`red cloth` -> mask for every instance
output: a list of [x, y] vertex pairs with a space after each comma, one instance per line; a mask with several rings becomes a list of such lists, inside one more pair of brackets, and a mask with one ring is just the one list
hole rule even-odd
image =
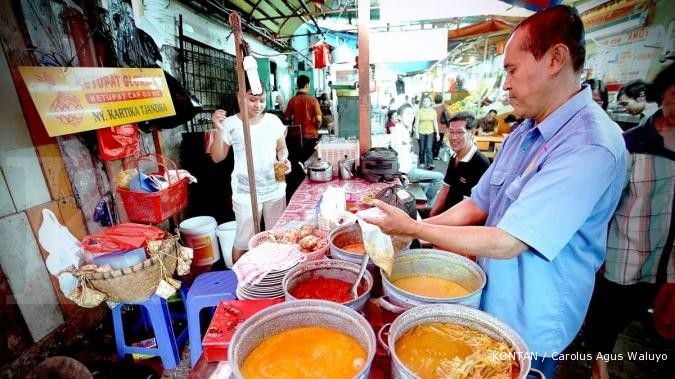
[[391, 133], [390, 129], [395, 126], [395, 123], [391, 121], [388, 121], [386, 124], [385, 129], [386, 127], [386, 134], [391, 134]]
[[314, 58], [314, 66], [317, 70], [325, 67], [330, 64], [330, 45], [326, 44], [321, 44], [313, 48]]

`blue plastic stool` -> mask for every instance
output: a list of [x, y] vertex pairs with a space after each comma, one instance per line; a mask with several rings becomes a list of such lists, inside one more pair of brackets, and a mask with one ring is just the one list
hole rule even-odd
[[[166, 300], [154, 295], [146, 300], [138, 302], [119, 303], [112, 311], [117, 353], [120, 359], [123, 359], [126, 354], [142, 354], [160, 357], [165, 369], [175, 369], [180, 361], [179, 347], [186, 341], [188, 334], [183, 329], [176, 339], [173, 329], [171, 314]], [[142, 311], [148, 318], [154, 332], [157, 348], [150, 348], [127, 346], [125, 341], [123, 324], [121, 310], [124, 305], [137, 305], [141, 307]]]
[[196, 278], [189, 289], [186, 302], [186, 308], [188, 320], [188, 326], [191, 366], [195, 365], [202, 353], [202, 343], [200, 313], [203, 308], [214, 307], [218, 305], [220, 301], [236, 299], [237, 278], [234, 271], [220, 271], [203, 273]]

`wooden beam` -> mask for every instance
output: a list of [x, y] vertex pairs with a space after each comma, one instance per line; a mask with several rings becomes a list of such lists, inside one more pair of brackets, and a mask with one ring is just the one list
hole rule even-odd
[[298, 0], [304, 10], [305, 10], [316, 27], [317, 28], [317, 32], [321, 32], [321, 29], [317, 21], [314, 16], [309, 13], [311, 13], [310, 10], [304, 0]]
[[235, 44], [237, 67], [238, 89], [238, 102], [242, 121], [247, 165], [249, 188], [251, 199], [254, 231], [256, 234], [260, 232], [260, 218], [258, 210], [257, 197], [253, 159], [248, 111], [248, 105], [246, 101], [245, 73], [243, 68], [242, 37], [241, 19], [239, 13], [233, 12], [229, 17], [230, 25], [235, 38]]
[[360, 144], [360, 150], [363, 155], [370, 147], [371, 132], [370, 123], [370, 100], [369, 75], [370, 71], [369, 56], [369, 37], [370, 33], [369, 29], [370, 15], [370, 0], [358, 0], [358, 42], [359, 54], [358, 59], [359, 81], [359, 124], [360, 134], [359, 138]]

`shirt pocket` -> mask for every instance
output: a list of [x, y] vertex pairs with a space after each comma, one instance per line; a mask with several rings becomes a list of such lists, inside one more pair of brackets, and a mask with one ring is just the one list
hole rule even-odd
[[490, 199], [494, 199], [497, 198], [503, 186], [507, 176], [507, 172], [503, 171], [494, 171], [491, 176], [489, 181], [490, 185]]
[[512, 202], [516, 200], [524, 187], [525, 181], [522, 177], [517, 177], [507, 186], [505, 190], [505, 194], [509, 199]]

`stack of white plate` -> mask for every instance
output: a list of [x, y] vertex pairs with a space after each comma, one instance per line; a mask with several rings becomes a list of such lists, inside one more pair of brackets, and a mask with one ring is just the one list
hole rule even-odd
[[301, 263], [299, 263], [294, 266], [284, 270], [278, 271], [274, 270], [270, 272], [257, 284], [242, 285], [238, 284], [236, 291], [237, 298], [241, 300], [247, 300], [266, 299], [284, 297], [283, 284], [283, 279], [286, 273]]

